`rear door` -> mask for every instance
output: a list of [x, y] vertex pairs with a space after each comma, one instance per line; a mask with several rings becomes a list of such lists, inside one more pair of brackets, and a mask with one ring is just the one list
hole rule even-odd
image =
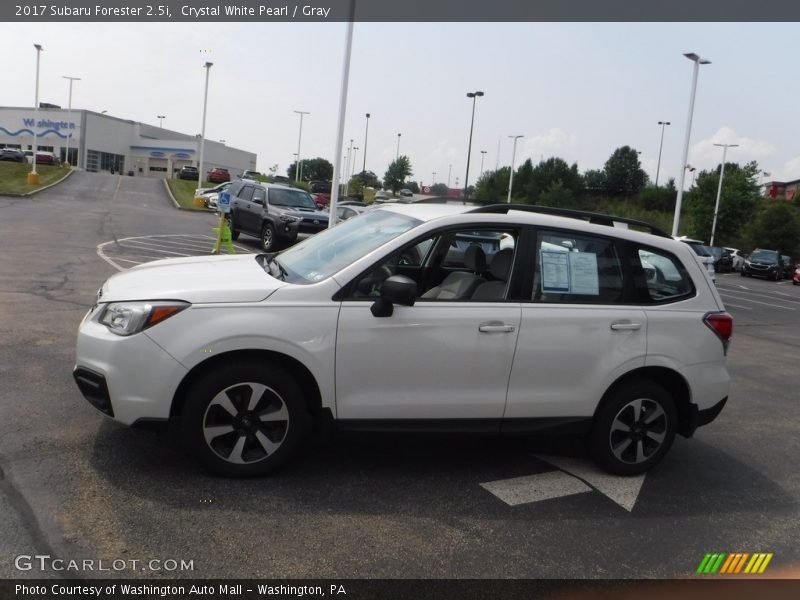
[[[611, 238], [561, 230], [539, 230], [533, 250], [526, 258], [534, 275], [523, 304], [520, 332], [510, 379], [505, 420], [550, 417], [590, 417], [608, 386], [622, 374], [645, 364], [647, 348], [647, 318], [643, 308], [625, 304], [627, 294], [621, 247]], [[511, 427], [513, 423], [504, 423], [504, 427]]]

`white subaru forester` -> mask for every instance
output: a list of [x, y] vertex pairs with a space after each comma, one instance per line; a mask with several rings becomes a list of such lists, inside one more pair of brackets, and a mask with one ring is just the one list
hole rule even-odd
[[308, 437], [316, 423], [352, 430], [588, 434], [590, 451], [597, 463], [613, 474], [638, 474], [660, 462], [678, 432], [687, 437], [719, 415], [728, 397], [729, 379], [725, 358], [733, 324], [715, 288], [690, 248], [658, 230], [635, 231], [642, 223], [590, 213], [508, 205], [416, 204], [384, 205], [338, 225], [277, 254], [184, 258], [157, 261], [111, 276], [80, 326], [74, 376], [81, 391], [96, 408], [123, 424], [138, 425], [178, 418], [184, 441], [206, 467], [219, 474], [238, 477], [264, 474], [286, 461]]

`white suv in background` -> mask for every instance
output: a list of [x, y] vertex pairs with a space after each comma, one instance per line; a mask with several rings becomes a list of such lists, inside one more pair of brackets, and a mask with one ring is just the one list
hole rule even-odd
[[685, 236], [675, 237], [675, 239], [689, 245], [697, 256], [697, 260], [702, 264], [713, 282], [716, 282], [716, 277], [714, 263], [714, 257], [704, 244], [703, 241], [691, 239]]
[[662, 460], [677, 432], [687, 437], [720, 414], [730, 389], [725, 359], [733, 321], [691, 249], [658, 230], [633, 231], [643, 223], [594, 214], [505, 204], [485, 207], [441, 204], [389, 205], [363, 213], [277, 254], [168, 259], [138, 266], [109, 278], [79, 328], [74, 378], [86, 398], [103, 413], [128, 426], [178, 418], [185, 443], [210, 471], [229, 476], [261, 475], [284, 463], [308, 437], [315, 423], [351, 430], [518, 433], [587, 433], [593, 458], [605, 469], [616, 474], [639, 474]]

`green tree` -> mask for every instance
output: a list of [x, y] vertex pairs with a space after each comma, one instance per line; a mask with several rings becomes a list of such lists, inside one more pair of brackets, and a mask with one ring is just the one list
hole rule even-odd
[[783, 254], [789, 255], [796, 260], [800, 254], [800, 211], [789, 202], [781, 200], [761, 200], [765, 205], [759, 212], [747, 231], [747, 238], [751, 247], [758, 247], [778, 250]]
[[[742, 166], [736, 163], [726, 163], [714, 241], [717, 246], [732, 246], [741, 243], [744, 227], [751, 218], [757, 205], [759, 194], [758, 176], [759, 170], [758, 164], [754, 161]], [[713, 171], [703, 171], [697, 176], [693, 190], [686, 198], [685, 206], [689, 235], [701, 240], [710, 241], [715, 206], [720, 174], [720, 167]]]
[[[324, 158], [318, 157], [311, 159], [304, 159], [302, 162], [302, 169], [301, 180], [306, 182], [313, 181], [328, 181], [332, 180], [333, 174], [333, 165]], [[287, 169], [287, 175], [291, 180], [295, 179], [297, 164], [295, 160]]]
[[[517, 178], [520, 177], [520, 190], [525, 192], [527, 202], [534, 204], [542, 203], [542, 196], [545, 192], [553, 187], [556, 182], [561, 182], [561, 189], [568, 190], [573, 198], [581, 195], [583, 188], [583, 179], [579, 173], [577, 164], [569, 165], [562, 158], [552, 157], [546, 160], [540, 161], [536, 166], [531, 168], [529, 178], [523, 169], [515, 173], [514, 188], [517, 189]], [[531, 161], [525, 161], [529, 165]]]
[[589, 170], [584, 173], [584, 189], [592, 195], [604, 195], [606, 188], [606, 181], [605, 172], [601, 170]]
[[575, 196], [572, 190], [565, 186], [565, 185], [560, 179], [553, 182], [548, 189], [541, 193], [537, 204], [554, 207], [565, 208], [575, 208]]
[[442, 183], [435, 183], [431, 188], [431, 194], [435, 196], [444, 196], [448, 193], [448, 188], [446, 184]]
[[409, 158], [405, 155], [402, 155], [389, 165], [384, 177], [384, 187], [396, 194], [404, 185], [406, 178], [413, 174]]
[[648, 176], [642, 168], [639, 159], [639, 153], [629, 146], [623, 146], [615, 150], [604, 165], [605, 185], [605, 191], [609, 196], [628, 197], [635, 195], [643, 188], [648, 181]]
[[510, 167], [503, 167], [496, 171], [485, 171], [476, 184], [475, 188], [474, 197], [479, 200], [493, 203], [506, 201], [507, 197], [510, 175]]

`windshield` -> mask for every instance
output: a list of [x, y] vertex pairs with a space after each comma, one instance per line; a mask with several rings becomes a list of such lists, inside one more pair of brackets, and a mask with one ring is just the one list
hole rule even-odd
[[755, 260], [759, 261], [777, 263], [778, 259], [777, 260], [778, 255], [776, 251], [762, 250], [756, 250], [751, 254], [750, 259], [751, 261]]
[[327, 278], [393, 239], [417, 226], [421, 221], [407, 216], [383, 210], [377, 210], [349, 219], [334, 227], [326, 230], [278, 254], [279, 262], [286, 272], [286, 281], [302, 284], [315, 283]]
[[307, 208], [316, 210], [316, 205], [311, 196], [306, 192], [301, 190], [274, 188], [269, 188], [269, 203], [276, 206], [288, 207]]

